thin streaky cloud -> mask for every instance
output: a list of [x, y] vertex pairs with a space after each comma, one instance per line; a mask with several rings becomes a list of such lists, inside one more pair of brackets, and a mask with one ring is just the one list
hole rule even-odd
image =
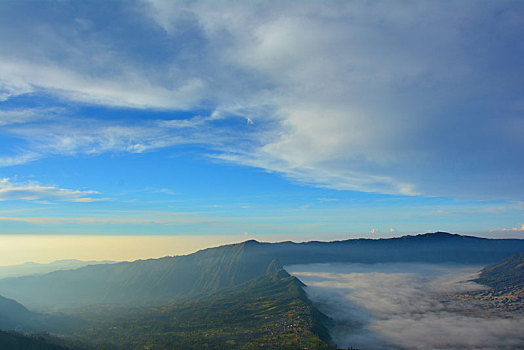
[[[140, 125], [141, 129], [72, 125], [63, 132], [51, 128], [48, 138], [26, 122], [2, 132], [21, 141], [17, 152], [1, 156], [0, 165], [5, 166], [59, 154], [100, 154], [106, 152], [144, 153], [180, 145], [203, 144], [221, 161], [264, 169], [301, 183], [326, 188], [391, 194], [464, 197], [482, 199], [521, 199], [524, 189], [524, 163], [517, 161], [524, 153], [522, 105], [524, 71], [522, 41], [524, 5], [519, 1], [475, 2], [454, 1], [442, 2], [419, 1], [407, 2], [313, 1], [305, 3], [284, 2], [199, 2], [139, 1], [110, 3], [105, 12], [96, 11], [96, 3], [34, 3], [2, 2], [0, 25], [0, 98], [8, 102], [30, 94], [70, 103], [148, 111], [199, 111], [236, 112], [253, 131], [247, 136], [237, 126], [206, 121], [203, 131], [199, 120], [170, 122], [199, 130], [195, 132], [162, 132], [151, 126]], [[106, 25], [109, 20], [122, 30], [114, 31]]]
[[92, 202], [104, 199], [93, 197], [95, 195], [99, 195], [99, 192], [91, 190], [74, 190], [56, 187], [57, 186], [46, 186], [34, 182], [20, 183], [14, 182], [7, 178], [0, 179], [0, 201], [21, 200], [33, 201], [46, 200], [55, 200], [75, 202]]

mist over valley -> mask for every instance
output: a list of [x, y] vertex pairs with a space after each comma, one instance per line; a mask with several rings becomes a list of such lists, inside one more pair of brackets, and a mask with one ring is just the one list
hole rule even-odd
[[[498, 312], [483, 312], [479, 309], [473, 310], [471, 301], [454, 299], [458, 295], [487, 290], [491, 288], [472, 281], [479, 276], [482, 267], [477, 265], [409, 263], [356, 264], [318, 264], [285, 266], [286, 270], [306, 284], [305, 291], [316, 306], [324, 313], [332, 319], [328, 327], [334, 343], [341, 348], [379, 349], [515, 349], [524, 346], [524, 312], [506, 313], [502, 309]], [[450, 300], [454, 301], [450, 306]]]
[[[74, 349], [114, 347], [123, 349], [153, 346], [160, 348], [242, 348], [263, 344], [270, 348], [312, 348], [330, 349], [351, 347], [360, 349], [489, 348], [514, 348], [524, 345], [520, 330], [523, 322], [524, 260], [524, 241], [487, 239], [439, 232], [390, 239], [267, 243], [250, 240], [241, 243], [206, 249], [188, 255], [106, 264], [99, 264], [41, 274], [0, 279], [0, 316], [4, 329], [15, 329], [30, 337], [45, 331], [44, 341]], [[4, 334], [6, 339], [34, 342], [14, 334]]]

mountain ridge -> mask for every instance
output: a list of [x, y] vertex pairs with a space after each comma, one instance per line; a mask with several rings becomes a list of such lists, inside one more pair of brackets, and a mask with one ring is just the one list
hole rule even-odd
[[311, 242], [297, 243], [291, 242], [269, 243], [250, 240], [239, 243], [204, 249], [188, 255], [124, 262], [106, 265], [92, 265], [73, 270], [56, 271], [43, 275], [0, 279], [0, 294], [13, 298], [32, 309], [43, 310], [93, 304], [117, 304], [158, 303], [173, 299], [194, 298], [237, 286], [256, 277], [265, 275], [268, 270], [292, 264], [339, 262], [374, 263], [383, 262], [449, 262], [479, 264], [487, 264], [501, 260], [512, 254], [524, 251], [524, 240], [489, 239], [438, 232], [435, 233], [386, 239], [354, 239], [330, 242]]

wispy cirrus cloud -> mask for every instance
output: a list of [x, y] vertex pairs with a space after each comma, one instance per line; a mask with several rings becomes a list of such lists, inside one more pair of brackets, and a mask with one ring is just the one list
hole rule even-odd
[[0, 166], [3, 167], [13, 166], [27, 163], [33, 161], [42, 157], [43, 155], [34, 151], [24, 151], [12, 156], [0, 156]]
[[[247, 141], [254, 129], [246, 130], [242, 133], [229, 130], [225, 128], [218, 128], [215, 124], [229, 119], [229, 123], [244, 125], [248, 124], [245, 118], [226, 111], [213, 111], [207, 116], [202, 116], [198, 114], [182, 119], [173, 118], [155, 119], [153, 114], [151, 119], [140, 120], [129, 123], [126, 119], [106, 120], [102, 117], [79, 117], [72, 115], [70, 110], [56, 109], [50, 117], [45, 117], [46, 109], [38, 113], [37, 109], [31, 110], [12, 110], [5, 113], [5, 127], [2, 132], [12, 138], [17, 146], [15, 155], [0, 155], [0, 166], [10, 166], [22, 164], [42, 158], [55, 155], [75, 155], [80, 154], [95, 155], [108, 152], [117, 153], [142, 153], [182, 145], [204, 145], [214, 150], [225, 148], [233, 141], [239, 144]], [[27, 118], [9, 119], [9, 115], [27, 115]]]
[[9, 125], [18, 124], [25, 124], [38, 121], [45, 120], [51, 120], [55, 118], [64, 109], [56, 108], [22, 108], [20, 109], [0, 110], [0, 127], [4, 127]]
[[42, 200], [53, 200], [75, 202], [91, 202], [105, 200], [104, 198], [97, 198], [100, 193], [96, 191], [82, 190], [74, 190], [61, 188], [54, 186], [46, 186], [33, 182], [20, 183], [14, 182], [7, 178], [0, 179], [0, 201], [17, 200], [37, 201]]
[[408, 195], [467, 196], [478, 198], [522, 198], [522, 163], [514, 160], [524, 153], [522, 107], [524, 65], [514, 58], [523, 56], [521, 41], [523, 5], [519, 2], [507, 1], [477, 3], [456, 1], [444, 2], [309, 2], [301, 5], [287, 1], [272, 3], [131, 1], [107, 3], [105, 11], [97, 11], [97, 4], [1, 3], [0, 40], [0, 98], [6, 101], [30, 93], [81, 103], [145, 110], [207, 110], [240, 116], [254, 129], [248, 136], [229, 124], [210, 124], [208, 120], [173, 120], [163, 124], [187, 128], [181, 133], [145, 123], [138, 125], [104, 125], [104, 116], [91, 116], [99, 122], [86, 125], [80, 118], [61, 130], [55, 126], [46, 129], [47, 135], [20, 120], [17, 127], [2, 132], [29, 142], [0, 160], [1, 166], [14, 165], [48, 155], [111, 152], [137, 153], [188, 143], [204, 144], [218, 160], [256, 167], [281, 174], [295, 181], [329, 188]]
[[132, 73], [113, 76], [114, 80], [88, 76], [72, 69], [55, 64], [43, 65], [35, 65], [32, 61], [22, 60], [5, 60], [0, 68], [1, 83], [11, 91], [6, 95], [14, 95], [22, 93], [32, 93], [43, 89], [72, 100], [112, 106], [120, 106], [140, 108], [183, 109], [198, 103], [198, 90], [204, 86], [198, 78], [188, 79], [178, 87], [167, 88], [150, 83], [146, 77]]

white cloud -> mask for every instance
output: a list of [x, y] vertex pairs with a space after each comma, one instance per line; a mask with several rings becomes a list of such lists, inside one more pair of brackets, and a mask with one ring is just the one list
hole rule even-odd
[[28, 123], [37, 121], [42, 120], [47, 120], [54, 119], [56, 115], [62, 111], [62, 109], [52, 108], [29, 108], [27, 109], [4, 110], [0, 110], [0, 127], [4, 127], [8, 125]]
[[23, 143], [20, 147], [26, 150], [14, 156], [0, 156], [0, 166], [9, 166], [21, 164], [51, 155], [99, 154], [105, 152], [117, 152], [140, 153], [181, 144], [195, 143], [212, 144], [221, 142], [220, 138], [226, 136], [217, 131], [210, 140], [209, 127], [205, 124], [211, 119], [198, 116], [191, 119], [181, 120], [146, 120], [133, 125], [126, 125], [119, 121], [106, 121], [95, 118], [80, 118], [68, 117], [65, 112], [64, 115], [57, 115], [52, 119], [32, 124], [28, 122], [23, 125], [9, 125], [7, 131], [10, 135]]
[[44, 186], [34, 182], [20, 183], [13, 182], [6, 178], [2, 178], [0, 181], [0, 201], [17, 200], [39, 201], [43, 199], [46, 200], [55, 200], [75, 202], [89, 202], [103, 200], [102, 198], [97, 198], [91, 196], [96, 195], [100, 192], [94, 191], [74, 190], [61, 188], [54, 186]]
[[[49, 3], [38, 4], [29, 20], [15, 16], [27, 10], [21, 5], [3, 4], [4, 24], [0, 29], [0, 86], [0, 98], [5, 100], [24, 93], [45, 94], [71, 101], [121, 107], [160, 110], [215, 110], [210, 118], [164, 121], [163, 127], [186, 128], [181, 134], [146, 123], [134, 126], [71, 123], [61, 130], [52, 127], [48, 136], [22, 123], [31, 121], [20, 116], [17, 126], [3, 132], [34, 141], [17, 154], [0, 158], [0, 166], [14, 165], [50, 154], [96, 153], [114, 151], [138, 153], [179, 144], [201, 142], [208, 145], [217, 159], [266, 169], [300, 182], [337, 189], [411, 195], [445, 195], [490, 198], [521, 198], [523, 162], [514, 162], [524, 151], [518, 106], [522, 92], [522, 65], [513, 58], [522, 56], [522, 45], [516, 45], [524, 28], [521, 4], [509, 1], [477, 3], [467, 2], [320, 2], [192, 2], [149, 1], [112, 3], [105, 12], [82, 19], [57, 4], [52, 12], [61, 19], [48, 23]], [[257, 131], [247, 135], [226, 125], [212, 126], [209, 122], [225, 115], [238, 115]], [[114, 31], [104, 25], [110, 17], [122, 31]]]
[[33, 151], [28, 151], [30, 152], [25, 152], [18, 154], [14, 156], [0, 156], [0, 167], [4, 167], [18, 165], [27, 163], [33, 161], [42, 157], [42, 155], [38, 153]]
[[502, 231], [500, 232], [505, 232], [514, 231], [512, 232], [524, 231], [524, 224], [521, 224], [521, 226], [519, 226], [511, 228], [495, 229], [491, 230], [491, 232]]
[[286, 267], [289, 272], [298, 277], [307, 285], [307, 293], [319, 309], [335, 320], [329, 331], [339, 347], [353, 347], [367, 349], [484, 349], [519, 347], [524, 340], [521, 330], [524, 320], [520, 314], [510, 318], [505, 315], [482, 315], [477, 307], [460, 302], [446, 303], [446, 295], [465, 292], [482, 290], [488, 288], [470, 281], [478, 272], [481, 267], [422, 264], [394, 263], [390, 264], [325, 264], [297, 265]]
[[30, 61], [22, 60], [13, 60], [5, 59], [0, 67], [0, 82], [5, 86], [9, 87], [16, 86], [21, 93], [35, 92], [43, 89], [55, 94], [77, 101], [116, 106], [133, 107], [137, 108], [184, 109], [198, 103], [198, 97], [203, 96], [197, 92], [205, 86], [201, 80], [194, 78], [189, 78], [179, 86], [173, 89], [169, 89], [153, 85], [144, 77], [131, 73], [107, 79], [92, 77], [55, 64], [40, 65]]

